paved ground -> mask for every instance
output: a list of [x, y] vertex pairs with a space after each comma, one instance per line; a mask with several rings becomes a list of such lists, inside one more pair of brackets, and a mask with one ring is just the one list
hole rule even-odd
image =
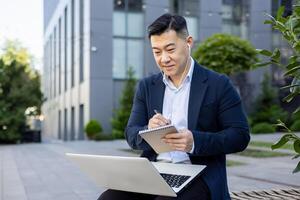
[[[137, 156], [138, 155], [127, 150], [130, 149], [124, 140], [119, 141], [101, 142], [86, 141], [66, 142], [55, 141], [38, 144], [4, 145], [0, 146], [0, 200], [45, 200], [49, 199], [64, 200], [95, 200], [104, 189], [98, 187], [70, 161], [65, 158], [65, 152], [109, 155]], [[291, 173], [293, 169], [297, 164], [297, 160], [291, 160], [291, 157], [286, 157], [262, 159], [248, 158], [235, 155], [229, 155], [228, 159], [247, 163], [246, 165], [230, 167], [228, 169], [228, 177], [229, 187], [231, 191], [278, 188], [296, 187], [300, 187], [300, 173], [296, 174]], [[274, 141], [278, 139], [279, 135], [272, 136], [269, 135], [265, 136], [253, 136], [251, 140], [257, 140]]]

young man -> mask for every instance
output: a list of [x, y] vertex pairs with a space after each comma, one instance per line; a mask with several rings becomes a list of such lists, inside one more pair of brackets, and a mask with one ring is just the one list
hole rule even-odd
[[[193, 39], [188, 33], [185, 19], [179, 15], [164, 14], [153, 22], [148, 28], [148, 32], [155, 60], [161, 73], [142, 79], [138, 85], [132, 110], [125, 134], [129, 145], [133, 148], [143, 150], [142, 156], [152, 161], [163, 162], [200, 164], [207, 165], [201, 176], [197, 178], [182, 192], [175, 198], [164, 197], [111, 190], [105, 191], [99, 199], [107, 199], [111, 200], [118, 199], [153, 199], [157, 200], [168, 199], [199, 199], [203, 200], [210, 199], [215, 200], [230, 199], [227, 183], [226, 172], [226, 154], [242, 151], [246, 148], [250, 139], [247, 121], [242, 107], [240, 98], [236, 91], [227, 77], [207, 69], [200, 65], [191, 58], [190, 53]], [[138, 135], [138, 131], [147, 128], [153, 128], [171, 123], [179, 129], [179, 133], [169, 134], [162, 140], [172, 146], [174, 151], [157, 155], [149, 145]]]

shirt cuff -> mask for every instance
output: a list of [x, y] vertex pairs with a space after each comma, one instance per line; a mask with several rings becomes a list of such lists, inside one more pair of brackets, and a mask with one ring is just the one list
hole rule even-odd
[[194, 146], [194, 141], [193, 144], [191, 151], [188, 153], [193, 154], [195, 145]]

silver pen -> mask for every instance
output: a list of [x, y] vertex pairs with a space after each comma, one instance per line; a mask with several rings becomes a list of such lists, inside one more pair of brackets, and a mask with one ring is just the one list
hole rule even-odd
[[[171, 120], [166, 118], [169, 122], [168, 121], [167, 125], [171, 124]], [[162, 114], [160, 113], [159, 113], [155, 108], [154, 111], [156, 114]], [[164, 115], [163, 117], [165, 118]]]

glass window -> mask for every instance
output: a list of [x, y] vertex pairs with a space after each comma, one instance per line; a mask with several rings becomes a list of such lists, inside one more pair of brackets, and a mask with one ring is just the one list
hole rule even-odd
[[64, 33], [64, 58], [65, 56], [64, 62], [65, 60], [64, 65], [65, 65], [64, 68], [64, 88], [66, 92], [67, 89], [67, 72], [68, 58], [67, 60], [68, 56], [67, 57], [68, 53], [68, 33], [67, 35], [68, 31], [68, 10], [66, 6], [64, 13], [64, 24], [65, 28]]
[[58, 82], [58, 86], [59, 94], [61, 94], [61, 72], [62, 74], [61, 67], [61, 48], [62, 46], [61, 41], [62, 43], [61, 36], [61, 31], [62, 33], [61, 24], [61, 18], [59, 18], [59, 23], [58, 40], [59, 44], [57, 45], [59, 46], [58, 49], [58, 69], [59, 67], [58, 72], [59, 75], [58, 80], [59, 78]]
[[126, 76], [126, 68], [124, 67], [126, 64], [126, 57], [125, 53], [126, 45], [126, 40], [124, 39], [115, 38], [113, 41], [113, 72], [114, 78], [125, 78]]
[[80, 25], [79, 29], [80, 37], [79, 43], [80, 53], [80, 63], [79, 61], [80, 67], [80, 76], [79, 78], [80, 82], [83, 82], [84, 78], [84, 59], [83, 61], [84, 57], [84, 39], [84, 0], [80, 0], [80, 8], [79, 12], [80, 16]]
[[190, 35], [195, 39], [193, 40], [198, 40], [198, 22], [197, 17], [186, 16], [185, 18], [187, 23], [187, 27]]
[[128, 18], [128, 36], [133, 37], [143, 37], [144, 35], [144, 30], [146, 30], [142, 27], [144, 27], [144, 17], [143, 13], [137, 13], [139, 12], [133, 13], [135, 12], [129, 12], [127, 16]]
[[249, 13], [249, 2], [245, 1], [235, 0], [223, 0], [222, 11], [222, 22], [223, 20], [222, 27], [222, 31], [226, 33], [236, 35], [246, 39], [248, 38], [248, 32], [247, 32]]
[[115, 11], [113, 14], [113, 34], [116, 36], [126, 36], [126, 16], [125, 12]]
[[145, 30], [144, 20], [143, 5], [143, 0], [114, 0], [113, 27], [113, 33], [114, 37], [113, 42], [113, 77], [119, 79], [126, 79], [126, 73], [129, 67], [133, 68], [135, 72], [135, 76], [138, 78], [142, 77], [143, 73], [144, 53], [144, 48], [143, 46]]
[[143, 47], [143, 41], [139, 40], [128, 40], [128, 67], [132, 67], [135, 73], [135, 76], [138, 77], [142, 77], [143, 69], [143, 54], [144, 56]]
[[74, 1], [75, 0], [72, 0], [71, 3], [71, 87], [74, 87], [75, 72], [74, 68], [75, 58], [74, 53], [75, 55], [75, 43], [74, 45], [75, 41], [74, 37], [75, 35], [75, 26], [74, 28], [75, 24], [74, 24], [75, 22], [75, 18], [74, 20], [75, 15], [74, 10], [75, 12], [74, 6], [75, 8]]
[[78, 138], [79, 140], [83, 140], [84, 138], [84, 106], [85, 105], [81, 104], [79, 110], [79, 134]]
[[193, 40], [197, 40], [199, 39], [198, 35], [199, 33], [198, 23], [199, 13], [199, 0], [191, 0], [187, 1], [181, 0], [171, 0], [169, 1], [170, 7], [170, 12], [176, 14], [182, 15], [186, 19], [187, 25], [188, 30], [190, 35], [195, 39]]

